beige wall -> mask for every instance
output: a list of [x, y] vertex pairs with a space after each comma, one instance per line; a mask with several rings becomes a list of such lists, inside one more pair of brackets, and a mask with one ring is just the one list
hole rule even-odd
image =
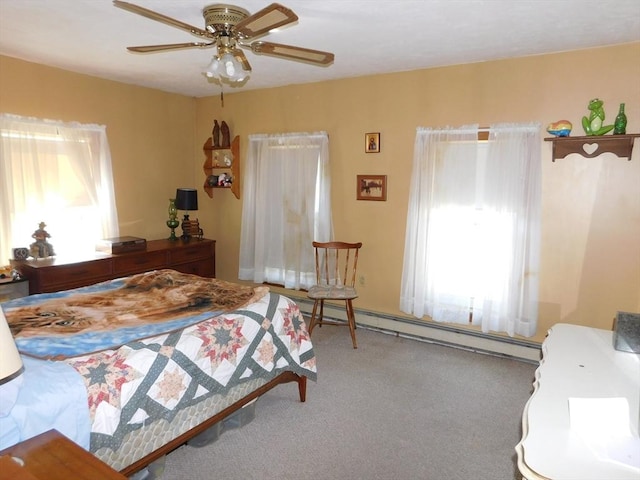
[[[640, 132], [640, 44], [626, 46], [351, 79], [225, 95], [224, 109], [217, 96], [197, 100], [197, 136], [204, 142], [214, 118], [227, 120], [233, 133], [241, 136], [241, 158], [250, 133], [327, 130], [330, 137], [334, 220], [337, 239], [364, 242], [359, 270], [365, 277], [365, 285], [359, 287], [358, 307], [401, 316], [398, 308], [409, 181], [416, 127], [501, 122], [540, 122], [544, 127], [554, 120], [569, 119], [574, 125], [574, 135], [583, 135], [580, 120], [591, 97], [602, 97], [610, 119], [614, 118], [619, 102], [625, 102], [629, 120], [628, 132]], [[592, 160], [577, 155], [552, 163], [550, 142], [542, 144], [543, 198], [542, 243], [539, 329], [534, 340], [541, 340], [549, 327], [560, 321], [610, 328], [616, 310], [640, 311], [640, 140], [631, 162], [608, 154]], [[219, 276], [236, 279], [238, 265], [239, 221], [242, 204], [225, 191], [214, 191], [210, 215], [221, 222], [208, 228], [220, 242]], [[388, 176], [388, 202], [356, 201], [356, 174], [384, 174]], [[381, 132], [381, 153], [364, 154], [364, 133]]]
[[183, 96], [113, 82], [0, 56], [0, 112], [59, 120], [106, 125], [111, 153], [121, 235], [130, 235], [148, 238], [161, 238], [170, 232], [165, 224], [169, 196], [175, 196], [176, 186], [192, 187], [197, 184], [193, 168], [195, 138], [195, 99]]
[[[612, 121], [620, 102], [627, 103], [628, 132], [640, 132], [640, 43], [622, 46], [286, 87], [233, 93], [226, 89], [224, 109], [215, 90], [210, 97], [194, 99], [109, 82], [0, 57], [0, 111], [20, 114], [107, 124], [113, 157], [122, 233], [150, 238], [165, 236], [165, 200], [177, 186], [204, 184], [202, 147], [215, 119], [227, 121], [233, 134], [241, 137], [241, 164], [243, 168], [248, 134], [324, 130], [329, 133], [332, 170], [332, 193], [336, 236], [340, 239], [364, 242], [359, 271], [365, 278], [356, 307], [401, 316], [398, 309], [408, 191], [416, 127], [501, 122], [540, 122], [543, 127], [554, 120], [567, 119], [574, 123], [574, 135], [583, 135], [580, 120], [591, 97], [603, 98], [608, 116]], [[640, 141], [636, 141], [632, 162], [608, 154], [592, 160], [574, 156], [552, 163], [550, 142], [542, 143], [543, 201], [540, 304], [538, 342], [555, 322], [569, 322], [609, 329], [616, 310], [640, 311]], [[234, 281], [237, 277], [242, 200], [237, 200], [230, 191], [215, 190], [211, 200], [201, 189], [199, 219], [207, 237], [217, 239], [217, 276]], [[384, 174], [388, 176], [388, 200], [384, 202], [356, 201], [356, 174]], [[364, 133], [381, 132], [381, 153], [364, 154]], [[32, 78], [49, 78], [56, 83], [56, 100], [36, 93], [42, 82]]]

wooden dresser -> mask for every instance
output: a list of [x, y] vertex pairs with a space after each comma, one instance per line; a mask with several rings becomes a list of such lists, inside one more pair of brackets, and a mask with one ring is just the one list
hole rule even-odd
[[19, 261], [14, 259], [11, 265], [29, 280], [29, 294], [53, 292], [85, 286], [104, 281], [157, 269], [170, 268], [182, 272], [208, 277], [215, 277], [215, 241], [207, 239], [193, 239], [189, 241], [152, 240], [147, 242], [145, 251], [117, 254], [95, 253], [91, 258], [69, 259], [54, 257], [43, 259]]

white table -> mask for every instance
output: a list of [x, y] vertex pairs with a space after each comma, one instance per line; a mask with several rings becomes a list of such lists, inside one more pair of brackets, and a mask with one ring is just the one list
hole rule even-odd
[[[613, 347], [613, 332], [604, 330], [567, 324], [557, 324], [551, 328], [542, 346], [542, 359], [535, 375], [534, 392], [524, 408], [523, 419], [523, 438], [516, 448], [519, 469], [525, 480], [604, 480], [640, 480], [640, 467], [637, 463], [640, 456], [640, 441], [638, 437], [640, 404], [640, 354], [616, 351]], [[570, 424], [569, 398], [586, 399], [601, 399], [606, 408], [600, 412], [607, 416], [624, 412], [619, 403], [628, 403], [628, 436], [624, 437], [610, 435], [594, 437], [586, 435]], [[614, 410], [607, 411], [607, 402], [618, 402]], [[572, 412], [575, 423], [576, 408], [572, 403]], [[593, 415], [595, 425], [600, 416]]]

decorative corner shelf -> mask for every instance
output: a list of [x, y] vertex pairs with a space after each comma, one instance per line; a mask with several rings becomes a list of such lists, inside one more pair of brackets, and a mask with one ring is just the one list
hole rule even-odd
[[552, 161], [563, 158], [572, 153], [576, 153], [586, 158], [594, 158], [604, 153], [609, 152], [614, 154], [621, 158], [626, 157], [630, 162], [635, 138], [640, 136], [640, 134], [625, 134], [622, 135], [582, 136], [570, 137], [550, 137], [543, 140], [553, 142], [552, 153]]
[[[205, 182], [203, 188], [211, 199], [213, 196], [213, 190], [225, 188], [230, 189], [236, 198], [240, 199], [240, 169], [239, 146], [239, 136], [235, 136], [231, 142], [230, 148], [217, 147], [213, 147], [212, 138], [208, 138], [203, 146], [203, 150], [206, 157], [203, 167], [204, 172], [206, 176]], [[210, 185], [208, 181], [209, 176], [213, 174], [213, 171], [221, 169], [226, 170], [231, 172], [232, 182], [230, 186], [224, 186]], [[219, 155], [225, 156], [228, 153], [231, 157], [231, 165], [221, 164], [219, 160]]]

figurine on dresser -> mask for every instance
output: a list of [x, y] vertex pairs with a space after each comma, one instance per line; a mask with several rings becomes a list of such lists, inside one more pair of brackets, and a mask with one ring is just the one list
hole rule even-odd
[[36, 241], [30, 245], [30, 254], [35, 258], [44, 258], [56, 255], [55, 254], [53, 247], [47, 240], [52, 236], [45, 230], [46, 224], [43, 222], [39, 222], [39, 228], [31, 235]]

